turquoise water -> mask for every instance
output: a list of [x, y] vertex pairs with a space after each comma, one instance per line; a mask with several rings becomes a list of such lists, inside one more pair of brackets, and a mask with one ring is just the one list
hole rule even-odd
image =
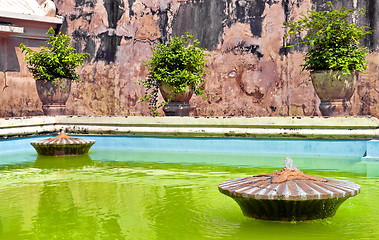
[[267, 154], [206, 151], [184, 151], [180, 149], [168, 151], [114, 148], [110, 146], [112, 141], [107, 137], [108, 147], [102, 142], [91, 150], [91, 154], [78, 157], [38, 157], [33, 149], [28, 147], [28, 139], [17, 142], [14, 149], [0, 153], [0, 239], [247, 239], [379, 239], [379, 207], [377, 203], [379, 199], [379, 162], [361, 162], [359, 156], [344, 156], [304, 155], [297, 154], [291, 155], [298, 167], [308, 174], [343, 179], [361, 184], [362, 192], [344, 203], [333, 218], [302, 222], [283, 222], [256, 220], [244, 217], [238, 206], [233, 200], [218, 192], [217, 185], [225, 180], [276, 171], [282, 169], [282, 161], [288, 154]]

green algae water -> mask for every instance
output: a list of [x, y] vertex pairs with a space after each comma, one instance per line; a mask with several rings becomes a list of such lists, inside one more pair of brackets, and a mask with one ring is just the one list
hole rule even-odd
[[27, 150], [9, 153], [0, 153], [1, 162], [0, 171], [0, 239], [146, 239], [150, 240], [159, 239], [165, 240], [178, 239], [198, 240], [205, 239], [289, 239], [293, 240], [302, 239], [379, 239], [379, 162], [362, 163], [358, 157], [292, 156], [298, 168], [311, 175], [335, 178], [351, 181], [361, 185], [361, 193], [355, 197], [348, 199], [339, 209], [334, 217], [326, 219], [300, 222], [282, 222], [251, 219], [243, 215], [236, 202], [218, 191], [217, 185], [226, 180], [276, 171], [282, 168], [284, 155], [191, 152], [96, 149], [88, 155], [73, 157], [38, 157], [33, 150]]

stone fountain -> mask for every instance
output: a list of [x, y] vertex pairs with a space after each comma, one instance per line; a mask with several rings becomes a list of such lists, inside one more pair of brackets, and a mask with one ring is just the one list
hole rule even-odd
[[94, 140], [81, 139], [79, 138], [68, 136], [62, 131], [58, 136], [42, 140], [32, 141], [31, 144], [36, 150], [39, 155], [52, 156], [60, 156], [75, 155], [86, 154], [95, 142]]
[[231, 197], [238, 203], [245, 216], [254, 218], [267, 220], [294, 221], [310, 220], [331, 217], [335, 214], [339, 206], [348, 198], [357, 195], [360, 191], [360, 186], [354, 183], [342, 180], [327, 178], [310, 176], [303, 173], [294, 166], [292, 159], [286, 157], [285, 162], [285, 167], [280, 171], [272, 173], [258, 175], [226, 181], [222, 183], [218, 186], [221, 193]]

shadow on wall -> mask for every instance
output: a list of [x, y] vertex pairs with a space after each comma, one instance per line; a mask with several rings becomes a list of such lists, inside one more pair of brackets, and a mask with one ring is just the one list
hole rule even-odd
[[4, 37], [0, 37], [0, 49], [1, 47], [0, 56], [0, 71], [5, 73], [6, 72], [19, 72], [20, 70], [20, 65], [18, 60], [17, 57], [15, 49], [17, 47], [15, 43], [15, 41], [10, 38]]

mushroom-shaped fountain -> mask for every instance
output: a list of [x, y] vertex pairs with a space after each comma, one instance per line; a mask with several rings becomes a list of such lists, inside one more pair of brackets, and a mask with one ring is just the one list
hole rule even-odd
[[79, 138], [68, 136], [62, 131], [58, 136], [42, 140], [32, 141], [31, 144], [36, 150], [38, 154], [48, 156], [58, 156], [75, 155], [86, 154], [95, 142], [94, 140], [81, 139]]
[[245, 216], [254, 218], [267, 220], [294, 221], [310, 220], [330, 217], [334, 215], [341, 204], [350, 197], [357, 195], [360, 191], [360, 186], [354, 183], [342, 180], [327, 178], [310, 176], [303, 173], [294, 166], [291, 158], [285, 158], [285, 166], [281, 171], [265, 174], [225, 181], [218, 186], [221, 193], [231, 197], [238, 203]]

